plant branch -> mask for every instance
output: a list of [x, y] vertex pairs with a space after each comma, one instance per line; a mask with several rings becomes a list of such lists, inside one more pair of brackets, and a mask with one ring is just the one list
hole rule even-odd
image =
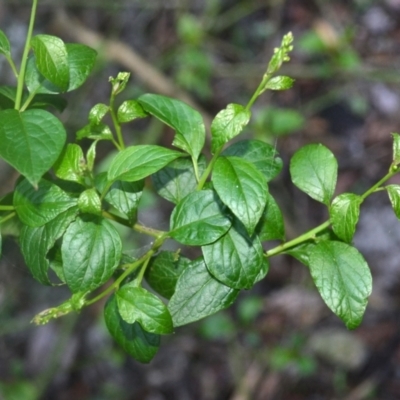
[[12, 219], [15, 215], [16, 217], [16, 212], [13, 212], [9, 214], [1, 219], [0, 220], [0, 225], [9, 220], [10, 219]]
[[214, 165], [218, 158], [222, 150], [222, 148], [214, 154], [211, 160], [206, 169], [202, 175], [198, 183], [196, 190], [202, 190], [202, 189], [204, 185], [214, 166]]
[[26, 69], [29, 51], [30, 51], [30, 44], [32, 36], [35, 19], [38, 0], [33, 0], [31, 12], [29, 25], [26, 40], [24, 50], [21, 62], [20, 70], [18, 75], [17, 94], [16, 92], [15, 109], [20, 110], [23, 92], [25, 76]]
[[122, 150], [125, 149], [125, 145], [122, 134], [121, 127], [118, 121], [116, 113], [114, 108], [115, 96], [114, 92], [112, 91], [110, 99], [110, 111], [115, 131], [116, 132], [119, 146], [118, 145], [118, 150]]

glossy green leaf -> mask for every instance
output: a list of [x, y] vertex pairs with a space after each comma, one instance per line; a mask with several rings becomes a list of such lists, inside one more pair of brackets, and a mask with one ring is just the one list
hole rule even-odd
[[77, 200], [65, 192], [59, 187], [53, 183], [44, 179], [40, 181], [36, 190], [25, 178], [18, 183], [15, 189], [13, 203], [18, 216], [23, 223], [29, 226], [38, 227], [43, 225], [52, 220], [60, 214], [77, 204]]
[[268, 193], [267, 203], [260, 220], [256, 228], [256, 233], [261, 241], [278, 240], [285, 240], [285, 233], [283, 217], [281, 211], [274, 198]]
[[[127, 216], [131, 222], [135, 222], [137, 214], [137, 210], [144, 188], [144, 180], [133, 182], [116, 181], [112, 184], [104, 198], [105, 200], [119, 211]], [[101, 193], [107, 185], [107, 177], [105, 172], [96, 177], [96, 185]]]
[[255, 279], [255, 283], [259, 282], [260, 281], [265, 278], [269, 271], [269, 267], [270, 267], [269, 261], [267, 258], [263, 257], [263, 258], [259, 272]]
[[180, 243], [194, 246], [207, 244], [215, 241], [227, 232], [231, 225], [230, 219], [223, 211], [223, 207], [216, 195], [212, 190], [203, 190], [194, 192], [185, 197], [174, 209], [171, 215], [171, 220], [170, 224], [171, 228], [170, 235]]
[[235, 143], [226, 148], [221, 154], [224, 156], [234, 156], [242, 158], [252, 163], [265, 177], [269, 181], [278, 175], [282, 168], [283, 164], [282, 160], [279, 156], [276, 148], [267, 143], [257, 140], [243, 140]]
[[76, 132], [76, 136], [77, 140], [82, 140], [83, 138], [87, 138], [95, 140], [112, 140], [113, 136], [112, 132], [109, 126], [101, 122], [97, 124], [88, 124]]
[[217, 160], [214, 166], [212, 177], [212, 181], [215, 189], [222, 201], [244, 225], [250, 235], [254, 232], [256, 226], [260, 219], [266, 204], [268, 196], [268, 190], [265, 178], [259, 170], [251, 163], [241, 158], [230, 156], [224, 157], [220, 156]]
[[141, 287], [134, 287], [129, 285], [125, 285], [116, 292], [117, 303], [120, 315], [125, 321], [131, 324], [135, 322], [139, 323], [143, 329], [149, 332], [157, 334], [168, 334], [173, 332], [172, 318], [166, 306], [158, 297]]
[[143, 118], [148, 116], [147, 112], [143, 108], [139, 102], [135, 100], [125, 100], [119, 107], [117, 111], [117, 118], [119, 123], [126, 123], [138, 118]]
[[228, 141], [241, 133], [243, 129], [248, 123], [250, 119], [251, 113], [242, 106], [238, 104], [229, 104], [226, 109], [223, 110], [218, 113], [212, 122], [211, 126], [212, 142], [211, 140], [212, 153], [218, 152]]
[[295, 80], [294, 79], [287, 76], [275, 76], [268, 81], [264, 88], [264, 90], [273, 90], [277, 91], [290, 89], [293, 85]]
[[141, 96], [138, 100], [145, 111], [154, 116], [166, 124], [170, 126], [176, 131], [173, 145], [189, 153], [194, 159], [198, 159], [205, 142], [205, 127], [200, 113], [181, 101], [164, 96], [152, 94], [146, 94]]
[[105, 306], [104, 313], [105, 322], [108, 330], [114, 339], [123, 349], [127, 353], [139, 362], [144, 363], [150, 362], [157, 352], [160, 344], [160, 336], [155, 334], [149, 333], [142, 329], [139, 323], [129, 324], [122, 319], [119, 313], [115, 295], [112, 295], [107, 302]]
[[146, 270], [145, 276], [146, 280], [151, 287], [153, 289], [164, 297], [168, 299], [174, 294], [176, 283], [181, 274], [190, 262], [190, 260], [175, 253], [167, 251], [162, 251], [157, 256], [152, 259], [150, 264]]
[[25, 83], [30, 93], [45, 94], [55, 94], [63, 92], [61, 88], [53, 84], [48, 80], [40, 73], [36, 63], [36, 59], [35, 55], [31, 55], [28, 59], [27, 64], [25, 76]]
[[83, 184], [85, 180], [84, 176], [85, 170], [85, 161], [84, 157], [83, 152], [80, 146], [76, 144], [68, 144], [53, 167], [55, 173], [58, 178]]
[[89, 188], [81, 193], [78, 200], [78, 206], [81, 213], [86, 213], [90, 214], [101, 215], [102, 211], [102, 206], [100, 197], [97, 191], [93, 188]]
[[400, 219], [400, 185], [396, 185], [392, 184], [393, 185], [388, 185], [384, 188], [387, 190], [390, 201], [394, 212], [397, 218]]
[[329, 206], [329, 204], [334, 192], [336, 185], [338, 168], [336, 159], [332, 152], [324, 146], [320, 144], [311, 144], [303, 147], [295, 153], [290, 162], [290, 170], [292, 182], [301, 190], [308, 194], [312, 198]]
[[233, 303], [239, 294], [239, 290], [233, 289], [223, 284], [214, 278], [209, 272], [203, 259], [200, 258], [190, 263], [180, 276], [177, 282], [174, 295], [172, 296], [168, 305], [172, 318], [175, 327], [184, 325], [215, 313], [227, 307]]
[[36, 227], [24, 226], [21, 231], [20, 240], [21, 251], [24, 257], [24, 259], [34, 278], [44, 285], [50, 285], [51, 283], [48, 276], [48, 271], [50, 264], [47, 254], [54, 245], [57, 239], [59, 239], [64, 233], [67, 228], [76, 217], [78, 213], [77, 207], [73, 207], [55, 217], [54, 219], [42, 226]]
[[[137, 210], [141, 198], [143, 193], [144, 183], [144, 179], [136, 182], [128, 182], [116, 181], [112, 184], [104, 198], [105, 200], [123, 214], [125, 214], [131, 222], [136, 222]], [[107, 178], [106, 173], [98, 176], [96, 180], [96, 184], [101, 192], [103, 191], [107, 182]]]
[[157, 145], [138, 145], [129, 147], [119, 153], [111, 162], [108, 172], [108, 180], [113, 181], [118, 180], [131, 182], [140, 180], [156, 172], [177, 158], [183, 155], [181, 152], [174, 151]]
[[[196, 190], [197, 184], [192, 160], [185, 158], [180, 158], [173, 161], [152, 176], [152, 180], [157, 191], [162, 197], [176, 204], [189, 194]], [[199, 156], [198, 167], [200, 177], [206, 168], [206, 161], [204, 156]]]
[[345, 193], [336, 197], [332, 203], [329, 212], [333, 230], [338, 237], [342, 240], [349, 243], [352, 241], [356, 229], [356, 225], [359, 219], [360, 211], [360, 206], [362, 202], [362, 198], [360, 196], [350, 193]]
[[48, 171], [58, 158], [64, 145], [66, 137], [66, 133], [64, 127], [58, 119], [48, 112], [44, 110], [28, 110], [24, 112], [19, 112], [10, 108], [9, 110], [0, 111], [0, 156], [22, 174], [34, 185], [36, 185], [44, 173]]
[[70, 77], [69, 72], [67, 48], [62, 40], [54, 36], [41, 34], [33, 37], [31, 41], [31, 45], [35, 56], [37, 69], [46, 79], [59, 88], [62, 92], [67, 90], [68, 88]]
[[92, 108], [89, 113], [88, 117], [90, 124], [95, 125], [99, 125], [101, 121], [109, 111], [110, 107], [105, 104], [101, 103], [99, 103], [92, 107]]
[[117, 231], [112, 224], [103, 218], [89, 215], [82, 215], [73, 222], [68, 228], [64, 235], [61, 251], [64, 264], [64, 273], [67, 284], [73, 293], [91, 291], [103, 284], [110, 278], [117, 267], [121, 258], [122, 246], [120, 237]]
[[85, 45], [76, 43], [68, 43], [65, 45], [68, 55], [69, 79], [68, 91], [74, 90], [81, 86], [87, 79], [91, 72], [96, 62], [97, 52], [93, 49]]
[[393, 162], [395, 165], [400, 164], [400, 135], [397, 133], [392, 133], [393, 139]]
[[110, 76], [109, 81], [112, 86], [112, 94], [115, 96], [119, 94], [125, 90], [127, 84], [130, 77], [130, 73], [126, 72], [119, 72], [116, 78]]
[[340, 318], [341, 318], [349, 329], [354, 329], [360, 324], [368, 302], [368, 298], [372, 290], [372, 278], [368, 265], [360, 253], [353, 247], [343, 242], [331, 241], [321, 241], [312, 250], [309, 261], [310, 271], [315, 284], [328, 307]]
[[10, 57], [11, 55], [11, 48], [10, 43], [7, 36], [6, 35], [1, 29], [0, 31], [0, 54], [2, 54], [6, 56], [6, 57]]
[[230, 230], [222, 237], [218, 240], [206, 246], [202, 246], [202, 250], [205, 262], [209, 271], [216, 279], [228, 286], [237, 289], [249, 289], [254, 285], [262, 267], [263, 259], [263, 251], [260, 240], [257, 236], [250, 238], [241, 223], [240, 224], [236, 219]]

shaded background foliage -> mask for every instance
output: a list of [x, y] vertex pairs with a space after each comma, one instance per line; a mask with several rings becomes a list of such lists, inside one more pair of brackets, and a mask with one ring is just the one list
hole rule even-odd
[[[81, 90], [68, 94], [69, 108], [60, 116], [67, 126], [70, 139], [86, 123], [87, 113], [94, 104], [108, 98], [109, 87], [108, 78], [123, 70], [133, 72], [126, 96], [130, 98], [149, 92], [171, 95], [195, 105], [208, 121], [229, 102], [246, 103], [265, 69], [265, 64], [284, 33], [291, 30], [295, 37], [295, 52], [283, 72], [297, 79], [294, 88], [286, 92], [263, 95], [257, 103], [246, 135], [275, 144], [286, 166], [270, 188], [284, 212], [287, 236], [292, 238], [326, 219], [325, 210], [291, 185], [288, 174], [288, 161], [297, 148], [311, 142], [321, 142], [330, 148], [339, 160], [338, 191], [363, 192], [385, 173], [391, 161], [391, 132], [399, 130], [400, 2], [396, 0], [368, 1], [233, 1], [227, 0], [107, 1], [44, 1], [40, 3], [36, 31], [59, 35], [66, 41], [83, 41], [99, 50], [99, 59], [93, 75]], [[40, 287], [29, 275], [14, 239], [10, 236], [3, 244], [4, 257], [0, 261], [0, 398], [9, 399], [200, 399], [220, 400], [225, 399], [398, 399], [400, 395], [398, 376], [400, 366], [399, 289], [399, 263], [396, 250], [400, 242], [400, 227], [385, 196], [378, 194], [364, 203], [355, 242], [370, 264], [374, 278], [374, 289], [362, 326], [350, 333], [321, 301], [305, 268], [293, 260], [283, 256], [273, 259], [268, 277], [244, 294], [234, 307], [198, 323], [178, 329], [175, 336], [165, 338], [159, 353], [150, 365], [144, 366], [132, 360], [113, 344], [105, 331], [100, 304], [42, 327], [28, 324], [34, 314], [67, 297], [66, 291]], [[0, 26], [9, 36], [15, 52], [21, 53], [31, 2], [2, 0], [0, 4]], [[153, 119], [128, 125], [125, 134], [127, 143], [170, 145], [173, 133]], [[162, 229], [167, 226], [170, 206], [149, 191], [145, 199], [146, 209], [139, 218], [144, 224]], [[10, 191], [18, 176], [0, 160], [0, 196]], [[134, 249], [148, 245], [135, 235], [125, 235], [125, 246]], [[0, 60], [1, 84], [13, 84], [13, 78], [4, 61]], [[107, 168], [108, 144], [101, 144], [99, 151], [104, 159], [102, 168]], [[397, 176], [392, 183], [400, 183]]]

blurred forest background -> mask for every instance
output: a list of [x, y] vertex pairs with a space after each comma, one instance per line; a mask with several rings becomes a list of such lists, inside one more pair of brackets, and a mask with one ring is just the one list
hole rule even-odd
[[[269, 142], [277, 148], [284, 162], [284, 171], [269, 186], [285, 216], [286, 233], [289, 239], [324, 221], [327, 216], [324, 208], [290, 185], [288, 170], [289, 157], [303, 144], [321, 142], [330, 148], [339, 160], [338, 192], [351, 191], [361, 194], [385, 174], [391, 162], [392, 142], [390, 133], [400, 130], [400, 0], [337, 0], [40, 0], [35, 32], [59, 35], [65, 42], [80, 41], [93, 47], [100, 53], [93, 75], [81, 89], [66, 95], [70, 107], [59, 116], [67, 127], [72, 142], [76, 131], [86, 124], [88, 111], [97, 102], [108, 102], [110, 86], [107, 79], [121, 71], [132, 72], [129, 86], [123, 96], [130, 99], [148, 91], [173, 96], [189, 103], [202, 112], [208, 125], [215, 114], [231, 102], [246, 104], [259, 82], [274, 48], [288, 31], [293, 31], [295, 49], [283, 72], [296, 79], [293, 89], [280, 93], [266, 93], [255, 103], [252, 120], [244, 135]], [[400, 400], [400, 223], [393, 214], [386, 193], [377, 193], [363, 204], [355, 243], [369, 263], [374, 277], [374, 289], [362, 325], [352, 333], [331, 313], [319, 297], [306, 268], [291, 258], [282, 256], [272, 259], [269, 275], [251, 290], [242, 293], [236, 305], [204, 320], [176, 330], [175, 334], [165, 338], [158, 354], [149, 365], [141, 365], [124, 354], [113, 342], [106, 330], [102, 317], [102, 304], [87, 308], [79, 315], [70, 315], [40, 328], [29, 323], [35, 314], [64, 300], [69, 295], [67, 289], [43, 287], [32, 278], [24, 265], [15, 239], [10, 235], [3, 241], [3, 256], [0, 261], [0, 399], [9, 400], [325, 400]], [[0, 0], [0, 27], [11, 39], [14, 59], [19, 61], [29, 18], [30, 0]], [[171, 145], [172, 131], [154, 120], [146, 119], [126, 126], [125, 135], [127, 143]], [[167, 228], [171, 207], [153, 194], [150, 183], [139, 219], [148, 226]], [[0, 160], [0, 196], [12, 190], [17, 175]], [[14, 85], [13, 76], [4, 59], [0, 59], [0, 85]], [[126, 236], [125, 247], [134, 249], [147, 245], [136, 236]], [[110, 148], [103, 143], [98, 149], [105, 169]], [[400, 183], [400, 177], [394, 177], [391, 183]]]

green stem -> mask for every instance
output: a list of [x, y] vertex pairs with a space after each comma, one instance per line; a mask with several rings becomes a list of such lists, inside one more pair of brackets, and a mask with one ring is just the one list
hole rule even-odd
[[198, 183], [200, 179], [199, 174], [198, 165], [197, 160], [193, 157], [192, 156], [192, 160], [195, 176], [196, 180]]
[[214, 166], [214, 165], [218, 158], [222, 150], [222, 148], [214, 154], [211, 160], [206, 169], [202, 175], [199, 181], [197, 186], [197, 190], [202, 190], [202, 189], [204, 185]]
[[16, 78], [18, 79], [18, 72], [14, 62], [11, 57], [7, 56], [6, 57], [6, 58]]
[[25, 111], [36, 95], [37, 90], [35, 91], [30, 93], [28, 97], [24, 103], [20, 108], [21, 113], [22, 112]]
[[290, 248], [307, 241], [307, 240], [314, 239], [318, 233], [324, 230], [330, 226], [330, 220], [329, 220], [314, 228], [296, 238], [292, 240], [282, 244], [266, 252], [265, 255], [268, 258], [276, 255], [281, 253]]
[[8, 205], [0, 205], [0, 211], [12, 211], [16, 208], [14, 206]]
[[12, 219], [15, 215], [16, 217], [16, 212], [14, 212], [10, 213], [10, 214], [6, 216], [1, 219], [0, 220], [0, 225], [9, 220], [10, 219]]
[[247, 110], [245, 111], [250, 111], [251, 108], [254, 103], [262, 92], [266, 84], [271, 77], [271, 75], [267, 74], [266, 73], [263, 77], [263, 78], [256, 90], [249, 101], [245, 108]]
[[121, 127], [118, 121], [117, 116], [115, 112], [114, 105], [115, 97], [114, 93], [112, 93], [110, 99], [110, 111], [115, 131], [116, 132], [119, 146], [119, 150], [121, 150], [125, 149], [125, 145], [122, 134]]
[[26, 69], [29, 51], [30, 51], [30, 46], [33, 30], [35, 19], [38, 0], [33, 0], [31, 12], [29, 25], [26, 40], [24, 50], [21, 62], [20, 70], [18, 75], [17, 94], [16, 92], [15, 109], [20, 110], [23, 92], [25, 76]]
[[124, 218], [107, 211], [102, 211], [102, 215], [106, 218], [116, 222], [122, 225], [130, 228], [135, 230], [136, 231], [156, 238], [163, 237], [168, 235], [168, 232], [158, 230], [141, 225], [136, 223], [134, 224], [130, 223], [127, 219]]
[[[283, 252], [288, 249], [297, 245], [305, 242], [311, 239], [315, 239], [316, 235], [327, 228], [331, 225], [330, 219], [320, 225], [292, 240], [282, 244], [266, 252], [265, 255], [268, 258], [274, 256]], [[397, 168], [392, 167], [387, 174], [369, 189], [360, 196], [363, 201], [371, 194], [382, 189], [381, 186], [383, 184], [393, 176], [400, 172]]]

